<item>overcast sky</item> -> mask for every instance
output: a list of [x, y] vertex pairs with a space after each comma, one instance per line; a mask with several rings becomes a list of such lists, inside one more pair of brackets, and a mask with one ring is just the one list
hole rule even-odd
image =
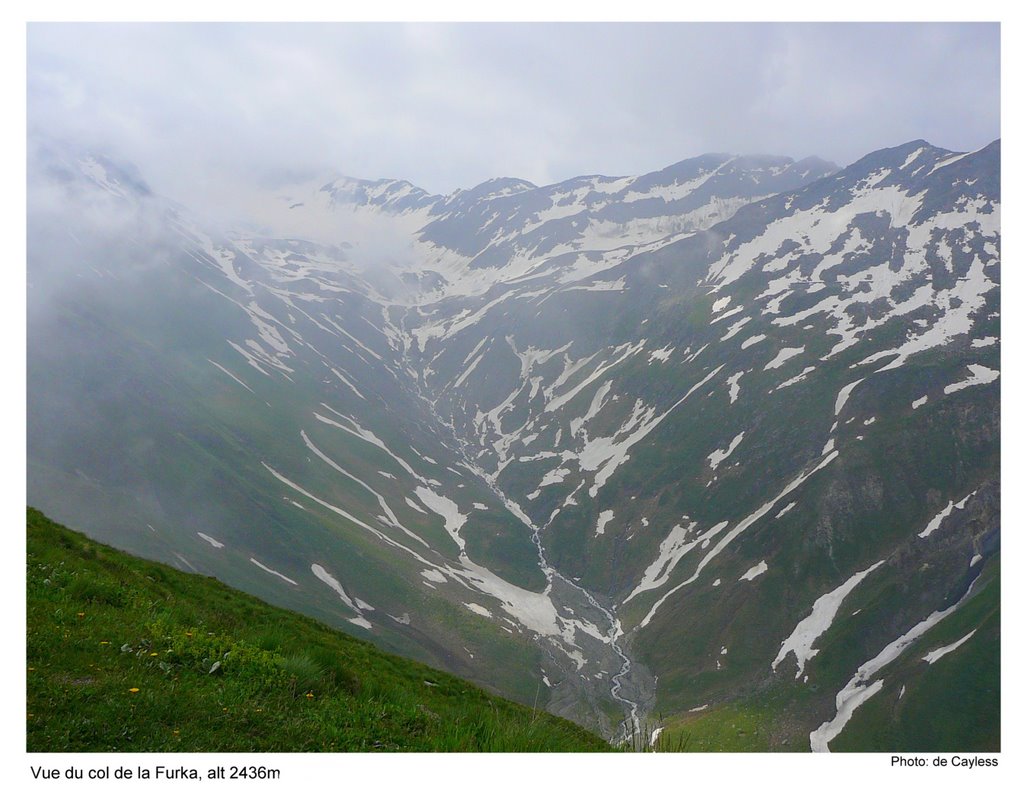
[[156, 190], [195, 206], [224, 199], [253, 180], [329, 170], [363, 178], [403, 177], [432, 192], [446, 192], [504, 174], [544, 184], [581, 174], [625, 175], [646, 172], [707, 151], [821, 156], [844, 165], [876, 149], [920, 138], [953, 150], [973, 150], [999, 137], [999, 27], [993, 24], [318, 24], [32, 24], [28, 34], [28, 134], [65, 138], [134, 162]]

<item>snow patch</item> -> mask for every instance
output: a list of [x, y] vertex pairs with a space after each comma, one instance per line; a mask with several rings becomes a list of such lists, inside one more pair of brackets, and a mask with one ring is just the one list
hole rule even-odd
[[662, 362], [667, 362], [675, 347], [667, 346], [649, 353], [649, 359], [652, 363], [656, 360]]
[[775, 518], [778, 519], [782, 517], [798, 504], [796, 501], [791, 502], [780, 511], [777, 513]]
[[792, 633], [782, 644], [778, 654], [772, 664], [772, 670], [775, 671], [788, 654], [792, 651], [797, 663], [796, 679], [804, 673], [805, 663], [816, 655], [819, 651], [812, 648], [813, 644], [832, 624], [844, 599], [869, 573], [883, 564], [883, 560], [862, 571], [855, 574], [841, 585], [818, 598], [813, 605], [811, 613], [798, 624]]
[[458, 506], [455, 502], [424, 487], [416, 487], [415, 494], [426, 507], [443, 518], [445, 529], [456, 543], [461, 553], [465, 551], [465, 543], [460, 534], [461, 529], [467, 520], [467, 516], [460, 513]]
[[728, 526], [728, 521], [722, 521], [689, 541], [685, 541], [698, 523], [693, 521], [684, 527], [682, 523], [674, 526], [667, 537], [661, 542], [657, 558], [648, 567], [639, 583], [623, 602], [623, 605], [642, 592], [660, 587], [666, 583], [672, 571], [681, 559], [695, 547], [708, 541]]
[[729, 387], [730, 404], [735, 403], [740, 392], [739, 379], [747, 372], [741, 371], [730, 376], [726, 381]]
[[255, 393], [250, 386], [249, 386], [237, 376], [218, 363], [207, 358], [208, 363], [209, 362], [251, 393]]
[[947, 386], [943, 389], [945, 394], [950, 394], [972, 386], [987, 384], [993, 382], [1000, 376], [1000, 372], [977, 364], [972, 364], [967, 366], [972, 375], [964, 380]]
[[724, 342], [730, 339], [736, 335], [751, 319], [750, 317], [743, 317], [733, 324], [728, 328], [726, 334], [721, 337], [720, 342]]
[[963, 510], [967, 501], [978, 491], [975, 490], [956, 503], [950, 500], [946, 507], [932, 518], [924, 530], [918, 534], [919, 538], [925, 538], [938, 529], [945, 518], [949, 516], [953, 509]]
[[742, 440], [744, 436], [745, 432], [741, 432], [734, 437], [727, 448], [713, 451], [707, 458], [712, 470], [716, 470], [720, 463], [730, 456]]
[[846, 385], [838, 391], [834, 409], [834, 416], [838, 418], [839, 415], [849, 398], [849, 397], [853, 390], [863, 380], [859, 379]]
[[789, 348], [789, 347], [781, 349], [773, 359], [766, 364], [763, 370], [767, 371], [781, 367], [789, 359], [804, 352], [805, 348], [803, 345], [799, 347]]
[[776, 391], [786, 388], [805, 380], [809, 374], [815, 370], [815, 366], [811, 365], [804, 368], [800, 373], [781, 383], [772, 390]]
[[945, 646], [940, 647], [926, 654], [922, 659], [929, 664], [933, 664], [942, 657], [954, 651], [962, 645], [974, 635], [977, 630], [975, 629], [953, 643]]
[[264, 571], [276, 576], [294, 586], [298, 586], [297, 582], [279, 572], [264, 565], [254, 558], [250, 557], [250, 562]]
[[752, 580], [756, 578], [767, 571], [768, 566], [765, 560], [762, 560], [756, 565], [747, 570], [738, 580]]

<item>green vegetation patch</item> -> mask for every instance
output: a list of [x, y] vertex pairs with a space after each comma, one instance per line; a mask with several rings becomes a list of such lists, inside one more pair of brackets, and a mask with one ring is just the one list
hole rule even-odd
[[774, 715], [765, 708], [750, 702], [728, 704], [683, 715], [666, 723], [655, 744], [655, 749], [662, 752], [677, 751], [710, 752], [761, 752], [777, 749], [771, 742], [771, 726]]
[[271, 606], [209, 578], [185, 574], [162, 565], [133, 558], [53, 523], [38, 511], [29, 508], [27, 571], [27, 747], [29, 751], [275, 751], [611, 751], [609, 744], [580, 727], [541, 711], [497, 698], [464, 681], [418, 663], [393, 656], [306, 617]]

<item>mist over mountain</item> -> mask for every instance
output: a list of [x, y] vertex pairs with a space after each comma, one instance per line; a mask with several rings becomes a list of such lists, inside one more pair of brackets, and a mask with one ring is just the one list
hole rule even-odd
[[585, 175], [543, 187], [511, 176], [437, 196], [405, 180], [360, 180], [332, 174], [277, 182], [246, 195], [247, 217], [226, 225], [156, 193], [132, 164], [57, 141], [30, 145], [28, 202], [28, 502], [112, 545], [204, 574], [588, 726], [613, 739], [641, 728], [691, 736], [696, 748], [742, 750], [978, 750], [999, 748], [1000, 143], [956, 153], [919, 140], [872, 152], [845, 168], [821, 159], [707, 154], [636, 176]]

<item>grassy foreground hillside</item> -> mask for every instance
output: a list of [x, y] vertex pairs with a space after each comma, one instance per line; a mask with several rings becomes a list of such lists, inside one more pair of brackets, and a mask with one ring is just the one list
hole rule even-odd
[[418, 663], [385, 654], [371, 645], [302, 616], [271, 606], [209, 578], [185, 574], [167, 566], [135, 558], [62, 527], [30, 507], [27, 520], [27, 746], [29, 751], [610, 751], [605, 741], [570, 722], [496, 697], [468, 683]]

